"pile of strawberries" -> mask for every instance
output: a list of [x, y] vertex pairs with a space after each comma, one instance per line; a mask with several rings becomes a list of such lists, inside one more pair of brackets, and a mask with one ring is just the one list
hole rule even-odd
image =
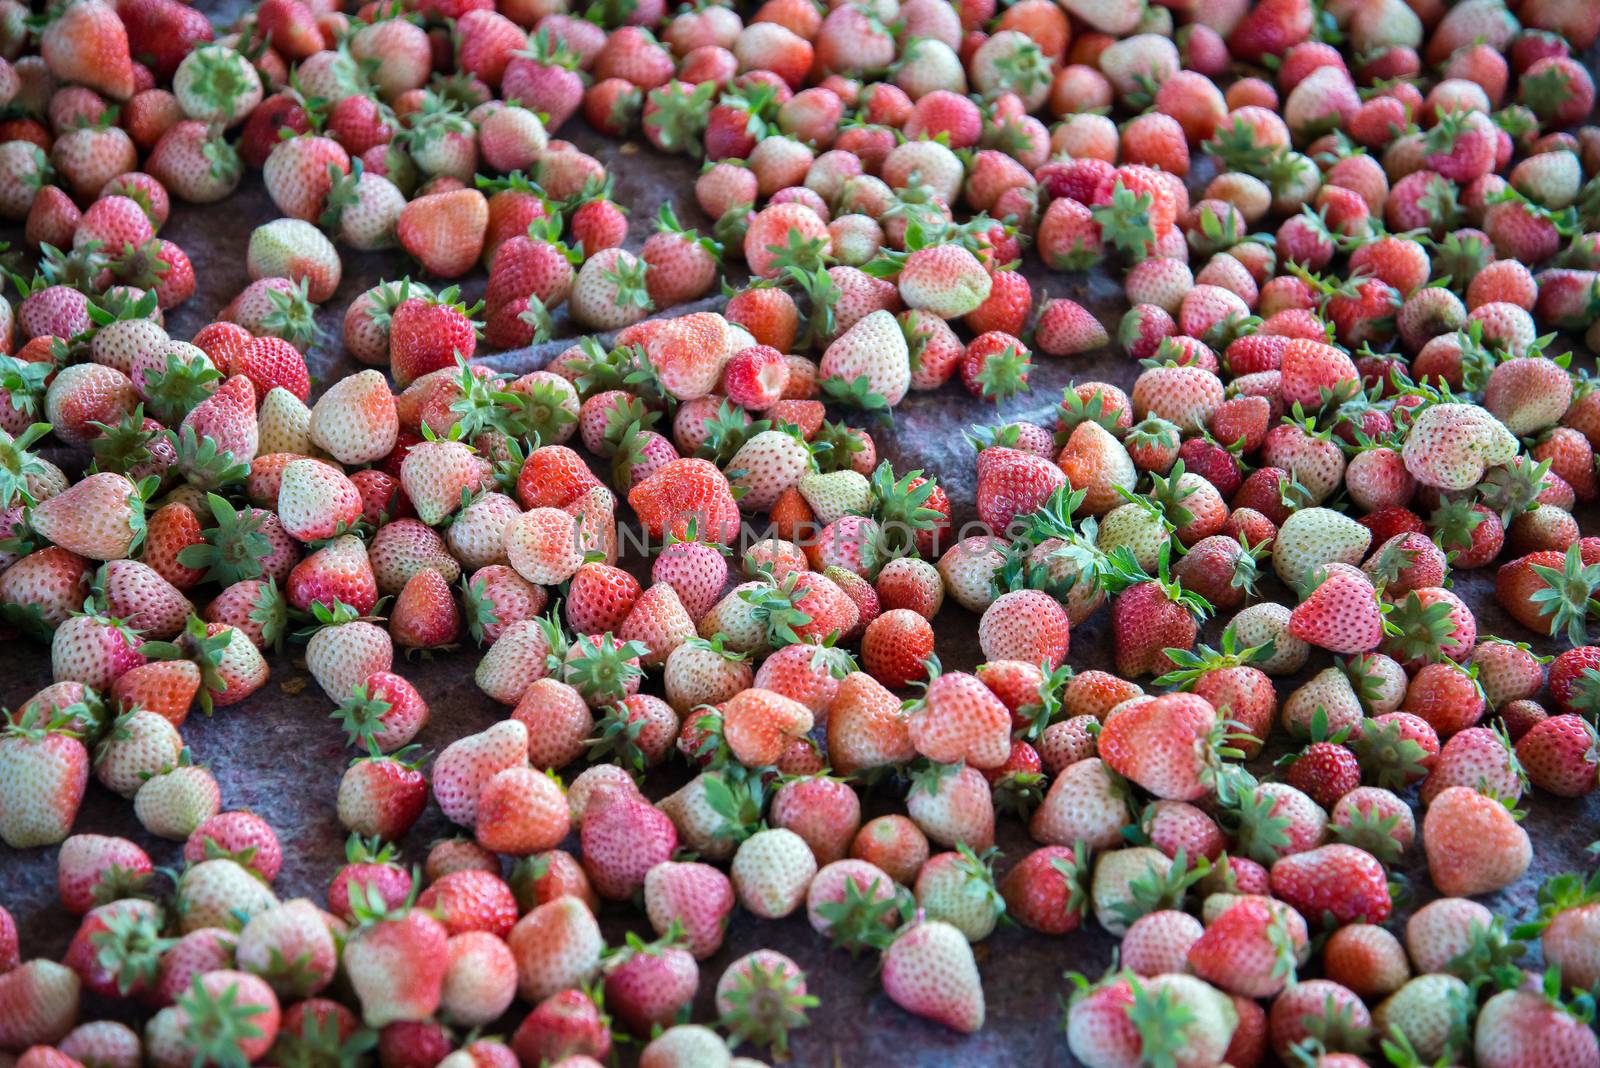
[[[1553, 877], [1530, 909], [1498, 916], [1477, 900], [1522, 880], [1535, 852], [1517, 806], [1592, 793], [1600, 766], [1600, 537], [1583, 537], [1573, 510], [1600, 497], [1600, 385], [1565, 350], [1600, 347], [1600, 134], [1584, 52], [1600, 34], [1594, 0], [1015, 0], [768, 0], [755, 7], [568, 0], [264, 0], [226, 34], [178, 0], [0, 1], [0, 214], [24, 227], [0, 321], [0, 609], [7, 632], [47, 643], [55, 681], [8, 713], [0, 742], [0, 837], [10, 851], [58, 846], [59, 905], [82, 920], [63, 961], [20, 958], [16, 924], [0, 907], [0, 1066], [7, 1068], [344, 1068], [593, 1068], [629, 1038], [646, 1068], [753, 1066], [740, 1048], [782, 1058], [818, 1000], [795, 961], [763, 948], [724, 965], [711, 1020], [687, 1021], [735, 908], [769, 921], [802, 912], [819, 938], [873, 960], [895, 1004], [961, 1033], [983, 1027], [986, 1004], [973, 949], [1004, 918], [1051, 938], [1093, 922], [1122, 941], [1109, 973], [1064, 985], [1066, 1048], [1089, 1068], [1475, 1063], [1480, 1068], [1600, 1068], [1591, 991], [1600, 980], [1600, 877]], [[350, 850], [322, 902], [276, 894], [284, 844], [185, 745], [186, 717], [230, 714], [299, 656], [354, 750], [334, 804]], [[1075, 381], [1049, 419], [972, 427], [977, 499], [952, 503], [930, 470], [894, 470], [872, 437], [911, 391], [964, 389], [996, 403], [1028, 391], [1032, 364], [1116, 348], [1131, 382]], [[188, 341], [162, 325], [196, 290], [189, 257], [160, 233], [172, 210], [227, 200], [252, 169], [282, 216], [249, 237], [249, 285]], [[604, 164], [557, 135], [579, 114], [595, 131], [706, 161], [692, 192], [707, 232], [686, 228], [670, 203], [636, 251]], [[444, 737], [396, 654], [476, 648], [475, 684], [508, 713], [481, 734]], [[342, 346], [370, 369], [311, 388], [317, 309], [341, 288], [341, 249], [394, 250], [395, 272], [345, 309]], [[75, 823], [90, 777], [128, 802], [159, 853]], [[1091, 268], [1120, 279], [1129, 308], [1116, 331], [1018, 269], [1058, 289]], [[529, 374], [495, 373], [474, 357], [547, 341], [569, 323], [591, 332]], [[1450, 579], [1488, 566], [1513, 634], [1489, 635]], [[953, 671], [933, 657], [937, 625], [973, 613], [984, 663]], [[1105, 612], [1117, 674], [1070, 667], [1071, 632]], [[461, 832], [409, 867], [396, 850], [431, 801]], [[1391, 873], [1421, 855], [1436, 895], [1399, 925]], [[607, 946], [595, 915], [640, 904], [657, 939]], [[1023, 821], [1034, 848], [995, 867], [996, 813]], [[723, 287], [721, 311], [674, 311]]]

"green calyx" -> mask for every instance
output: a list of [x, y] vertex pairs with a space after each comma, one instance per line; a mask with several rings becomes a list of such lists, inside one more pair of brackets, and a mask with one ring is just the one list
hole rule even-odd
[[351, 693], [329, 717], [339, 721], [346, 733], [348, 743], [359, 748], [375, 747], [375, 736], [383, 727], [383, 720], [394, 707], [390, 702], [370, 694], [366, 683], [360, 683], [353, 688]]
[[203, 976], [196, 974], [189, 990], [178, 998], [177, 1005], [183, 1011], [185, 1044], [195, 1051], [195, 1058], [222, 1068], [248, 1068], [250, 1061], [241, 1048], [244, 1041], [262, 1037], [263, 1031], [255, 1018], [269, 1012], [267, 1005], [242, 1002], [237, 984], [230, 986], [217, 995], [211, 994], [202, 984]]
[[609, 632], [602, 636], [580, 636], [571, 646], [561, 668], [561, 680], [576, 688], [590, 703], [621, 701], [644, 672], [637, 660], [648, 653], [648, 648], [638, 641], [618, 642]]
[[[727, 1003], [718, 1020], [733, 1039], [769, 1048], [775, 1060], [783, 1060], [788, 1052], [788, 1032], [810, 1025], [806, 1010], [817, 1007], [819, 999], [804, 992], [804, 975], [780, 963], [769, 965], [752, 958], [738, 975], [733, 985], [720, 999]], [[854, 881], [846, 880], [847, 887], [854, 888]]]
[[1179, 848], [1164, 871], [1152, 866], [1129, 882], [1126, 899], [1115, 903], [1111, 910], [1126, 926], [1152, 912], [1183, 908], [1189, 890], [1213, 870], [1211, 862], [1202, 855], [1191, 867], [1185, 849]]
[[1164, 650], [1165, 655], [1176, 665], [1176, 669], [1154, 680], [1156, 686], [1176, 686], [1185, 690], [1192, 689], [1198, 679], [1209, 672], [1269, 661], [1276, 653], [1275, 642], [1270, 639], [1261, 645], [1241, 648], [1238, 643], [1235, 627], [1231, 623], [1222, 634], [1219, 648], [1201, 645], [1194, 651], [1172, 648]]
[[1579, 544], [1574, 543], [1568, 550], [1560, 569], [1536, 564], [1530, 565], [1534, 574], [1544, 582], [1544, 587], [1531, 594], [1530, 599], [1541, 617], [1548, 617], [1551, 635], [1564, 635], [1574, 647], [1588, 644], [1588, 616], [1600, 612], [1600, 601], [1595, 598], [1596, 589], [1600, 589], [1600, 563], [1583, 565]]
[[239, 633], [233, 628], [226, 628], [213, 635], [207, 633], [207, 624], [192, 613], [188, 618], [183, 632], [175, 641], [161, 642], [145, 642], [139, 646], [139, 652], [149, 660], [190, 660], [200, 668], [202, 681], [200, 699], [203, 711], [209, 716], [213, 710], [213, 698], [227, 690], [229, 684], [221, 669], [229, 646]]
[[15, 437], [0, 429], [0, 508], [8, 507], [19, 500], [28, 505], [38, 503], [27, 485], [30, 478], [48, 476], [50, 469], [46, 462], [29, 451], [35, 443], [52, 429], [51, 424], [41, 422], [32, 424]]
[[207, 503], [215, 523], [202, 531], [203, 543], [185, 546], [177, 555], [177, 561], [184, 566], [203, 571], [205, 580], [227, 586], [239, 581], [258, 578], [264, 573], [260, 562], [272, 552], [271, 540], [262, 531], [264, 516], [251, 508], [242, 513], [233, 508], [226, 499], [215, 493], [207, 493]]
[[864, 889], [853, 879], [845, 879], [843, 886], [843, 900], [820, 903], [817, 908], [818, 916], [829, 923], [825, 934], [835, 946], [857, 956], [864, 950], [884, 951], [893, 941], [898, 927], [904, 922], [909, 922], [915, 906], [908, 892], [891, 884], [887, 894], [879, 894], [879, 883], [876, 879]]

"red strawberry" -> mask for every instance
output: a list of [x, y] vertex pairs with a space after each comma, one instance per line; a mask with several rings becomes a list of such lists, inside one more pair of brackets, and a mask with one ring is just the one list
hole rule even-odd
[[1331, 915], [1338, 923], [1364, 922], [1380, 923], [1389, 916], [1391, 906], [1386, 875], [1382, 866], [1371, 854], [1350, 845], [1334, 844], [1282, 857], [1273, 864], [1271, 871], [1272, 893], [1304, 915], [1317, 916]]
[[354, 759], [341, 780], [337, 798], [337, 811], [341, 825], [357, 835], [393, 840], [405, 834], [416, 821], [427, 802], [427, 781], [418, 769], [411, 751], [402, 750], [388, 756], [375, 754]]
[[429, 372], [455, 366], [458, 360], [470, 360], [475, 352], [478, 326], [470, 317], [478, 306], [468, 307], [459, 300], [457, 290], [452, 287], [432, 298], [413, 297], [403, 301], [395, 308], [391, 316], [389, 350], [392, 375], [398, 385], [405, 386]]
[[170, 80], [181, 61], [192, 49], [213, 39], [214, 31], [203, 13], [173, 0], [119, 0], [116, 9], [127, 34], [130, 54], [138, 56], [162, 84]]
[[1348, 567], [1330, 568], [1326, 576], [1291, 613], [1288, 632], [1293, 636], [1314, 645], [1344, 655], [1374, 651], [1383, 639], [1383, 617], [1376, 593], [1368, 581]]
[[1516, 757], [1533, 785], [1561, 796], [1582, 797], [1596, 788], [1597, 753], [1594, 727], [1577, 715], [1557, 715], [1533, 725], [1516, 743]]
[[1107, 720], [1096, 747], [1108, 766], [1161, 797], [1174, 800], [1195, 800], [1207, 792], [1206, 782], [1215, 769], [1214, 739], [1218, 722], [1215, 709], [1204, 699], [1194, 694], [1168, 694], [1146, 703], [1129, 708]]

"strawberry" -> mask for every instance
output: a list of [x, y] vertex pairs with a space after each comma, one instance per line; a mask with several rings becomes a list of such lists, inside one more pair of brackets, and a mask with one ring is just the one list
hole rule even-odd
[[1591, 1032], [1560, 1003], [1559, 996], [1552, 999], [1538, 993], [1507, 989], [1491, 997], [1480, 1010], [1473, 1031], [1473, 1048], [1476, 1062], [1497, 1068], [1528, 1064], [1535, 1050], [1550, 1050], [1550, 1055], [1580, 1063], [1600, 1055], [1600, 1048]]
[[569, 813], [559, 782], [551, 776], [524, 766], [513, 766], [498, 772], [485, 782], [479, 795], [476, 830], [479, 844], [495, 852], [517, 856], [529, 855], [557, 846], [569, 831]]
[[[493, 252], [493, 264], [485, 300], [491, 309], [512, 303], [516, 297], [537, 297], [543, 308], [554, 308], [567, 298], [574, 278], [574, 263], [579, 261], [576, 255], [559, 242], [558, 219], [546, 218], [531, 222], [529, 233], [512, 235], [496, 245]], [[534, 240], [533, 233], [548, 235], [545, 240]], [[491, 220], [495, 204], [491, 200]]]
[[1573, 715], [1557, 715], [1535, 724], [1515, 742], [1516, 764], [1520, 764], [1532, 784], [1560, 796], [1583, 796], [1595, 788], [1595, 740], [1592, 728], [1580, 717]]
[[461, 738], [452, 743], [436, 757], [431, 783], [435, 798], [450, 820], [464, 826], [473, 826], [477, 816], [478, 799], [484, 784], [502, 770], [526, 765], [529, 736], [523, 723], [507, 719], [480, 733]]
[[353, 525], [361, 515], [361, 498], [355, 487], [336, 467], [318, 460], [298, 459], [284, 467], [277, 500], [278, 514], [286, 532], [303, 543], [338, 537]]
[[1343, 654], [1370, 652], [1377, 647], [1383, 636], [1382, 612], [1375, 592], [1370, 583], [1346, 570], [1330, 571], [1293, 611], [1290, 617], [1289, 634], [1313, 645]]
[[350, 744], [358, 748], [377, 749], [383, 753], [403, 749], [428, 721], [429, 711], [425, 701], [409, 682], [390, 671], [378, 669], [348, 690], [348, 695], [332, 716], [341, 720]]
[[184, 5], [158, 0], [123, 0], [116, 5], [117, 13], [123, 23], [128, 39], [130, 54], [139, 56], [157, 78], [164, 82], [171, 78], [181, 61], [192, 49], [213, 39], [213, 30], [209, 21], [200, 13]]
[[[262, 78], [242, 52], [225, 46], [205, 44], [194, 49], [182, 59], [173, 75], [172, 90], [186, 118], [231, 126], [250, 115], [263, 98]], [[303, 121], [291, 123], [303, 129], [308, 124]]]
[[239, 155], [219, 134], [213, 134], [205, 123], [195, 120], [185, 120], [176, 123], [163, 134], [145, 161], [146, 170], [162, 182], [173, 196], [191, 203], [215, 203], [233, 192], [242, 176], [243, 168]]
[[303, 611], [310, 611], [318, 602], [330, 611], [340, 603], [352, 609], [351, 617], [371, 611], [378, 599], [378, 590], [365, 547], [358, 537], [347, 534], [336, 537], [295, 565], [288, 577], [286, 592], [289, 604]]
[[988, 936], [1005, 908], [1004, 900], [996, 889], [988, 862], [963, 845], [957, 851], [938, 854], [930, 858], [919, 871], [915, 886], [916, 901], [924, 916], [949, 923], [960, 931], [971, 941], [978, 941]]
[[749, 687], [752, 681], [752, 673], [742, 654], [727, 650], [720, 636], [712, 641], [692, 637], [676, 648], [667, 658], [663, 678], [663, 685], [668, 699], [675, 709], [685, 715], [699, 705], [720, 703]]
[[654, 307], [647, 288], [649, 264], [621, 248], [603, 249], [585, 261], [574, 281], [568, 299], [569, 312], [577, 322], [590, 329], [613, 330], [629, 326], [642, 320]]
[[342, 274], [342, 265], [331, 242], [309, 222], [293, 218], [276, 220], [252, 231], [247, 252], [247, 264], [253, 279], [271, 276], [286, 277], [293, 281], [307, 280], [309, 300], [320, 303], [329, 299], [337, 288]]
[[1190, 801], [1204, 794], [1204, 786], [1213, 758], [1206, 739], [1215, 734], [1216, 714], [1207, 701], [1195, 695], [1172, 694], [1125, 711], [1109, 720], [1098, 742], [1098, 750], [1108, 766], [1162, 797]]
[[813, 718], [810, 709], [796, 701], [773, 692], [752, 688], [737, 694], [723, 705], [723, 727], [728, 745], [734, 757], [749, 768], [777, 763], [789, 738], [801, 736], [810, 728]]
[[925, 310], [942, 319], [955, 319], [974, 311], [988, 299], [992, 283], [989, 275], [971, 252], [958, 245], [946, 244], [918, 249], [910, 253], [900, 268], [898, 284], [902, 298], [909, 308]]
[[414, 762], [414, 751], [404, 749], [387, 756], [376, 753], [353, 760], [341, 779], [337, 797], [337, 812], [341, 825], [354, 834], [392, 839], [400, 837], [413, 825], [425, 806], [427, 797], [427, 782]]
[[1114, 585], [1123, 589], [1113, 604], [1113, 632], [1119, 673], [1128, 676], [1167, 669], [1170, 661], [1165, 648], [1189, 649], [1193, 644], [1197, 631], [1196, 617], [1209, 613], [1209, 605], [1168, 576], [1166, 550], [1163, 545], [1160, 554], [1158, 576], [1153, 580], [1135, 565], [1121, 572]]
[[469, 631], [480, 644], [486, 641], [491, 644], [512, 625], [521, 621], [534, 619], [545, 607], [547, 598], [542, 589], [529, 584], [506, 564], [490, 564], [479, 569], [466, 580], [463, 589], [463, 609]]
[[147, 656], [135, 635], [121, 621], [99, 614], [72, 615], [56, 629], [51, 641], [51, 669], [56, 679], [80, 682], [97, 690], [106, 690], [124, 673], [144, 662]]
[[1466, 786], [1447, 788], [1436, 796], [1423, 822], [1424, 842], [1428, 857], [1430, 877], [1441, 893], [1455, 896], [1493, 891], [1515, 881], [1525, 870], [1532, 852], [1527, 835], [1501, 803]]
[[416, 444], [407, 451], [400, 470], [401, 483], [420, 520], [429, 525], [438, 524], [461, 507], [464, 495], [468, 496], [482, 485], [489, 464], [464, 443], [453, 440], [432, 440]]
[[328, 888], [328, 904], [331, 911], [349, 923], [356, 919], [355, 906], [367, 904], [374, 895], [391, 905], [403, 904], [414, 890], [411, 874], [394, 862], [395, 852], [393, 846], [383, 846], [376, 840], [367, 840], [353, 834], [346, 842], [345, 854], [346, 862], [335, 874]]
[[1466, 489], [1482, 480], [1484, 467], [1505, 462], [1515, 455], [1515, 441], [1500, 421], [1473, 404], [1431, 404], [1412, 419], [1401, 453], [1407, 469], [1420, 483], [1440, 489]]
[[1109, 337], [1103, 325], [1080, 305], [1064, 298], [1054, 298], [1043, 304], [1035, 330], [1035, 345], [1041, 353], [1051, 356], [1073, 356], [1101, 348], [1109, 343]]
[[958, 929], [941, 921], [920, 918], [902, 932], [883, 952], [881, 979], [887, 996], [902, 1008], [963, 1033], [973, 1033], [982, 1027], [985, 1011], [983, 991], [970, 945]]
[[321, 397], [311, 411], [310, 430], [312, 441], [342, 463], [359, 464], [379, 459], [392, 449], [398, 433], [398, 421], [392, 396], [380, 373], [370, 370], [339, 380]]
[[1010, 742], [997, 730], [1001, 721], [1009, 723], [1009, 714], [991, 692], [972, 676], [961, 673], [942, 675], [935, 672], [923, 699], [915, 704], [907, 725], [913, 744], [923, 755], [946, 763], [963, 759], [979, 768], [994, 768], [1004, 763], [1010, 754]]
[[693, 458], [670, 461], [629, 492], [628, 501], [652, 537], [685, 540], [691, 525], [714, 544], [725, 544], [732, 541], [738, 526], [738, 507], [725, 476], [709, 461]]
[[82, 915], [96, 906], [130, 896], [147, 882], [153, 870], [148, 856], [138, 845], [126, 839], [94, 834], [78, 834], [63, 841], [57, 864], [57, 885], [62, 904], [72, 913]]
[[395, 601], [390, 618], [391, 635], [398, 646], [409, 651], [447, 646], [459, 635], [460, 615], [447, 580], [435, 568], [425, 567], [412, 575]]
[[1334, 932], [1325, 947], [1325, 969], [1329, 978], [1365, 996], [1381, 996], [1393, 993], [1402, 987], [1411, 975], [1404, 948], [1398, 939], [1386, 929], [1370, 924], [1357, 923], [1346, 926]]
[[46, 26], [39, 39], [40, 52], [51, 74], [62, 80], [84, 84], [120, 101], [128, 99], [134, 92], [134, 77], [127, 32], [114, 7], [103, 0], [84, 0], [65, 9]]
[[665, 1026], [692, 997], [698, 981], [698, 968], [693, 957], [678, 943], [675, 932], [659, 942], [646, 944], [635, 935], [606, 963], [604, 986], [606, 1001], [622, 1024], [636, 1034], [647, 1034], [656, 1026]]
[[1371, 532], [1354, 521], [1326, 508], [1300, 508], [1285, 519], [1273, 543], [1272, 554], [1273, 568], [1280, 578], [1292, 585], [1304, 584], [1317, 570], [1335, 563], [1355, 565], [1364, 557], [1371, 540]]
[[608, 1027], [609, 1017], [603, 1014], [592, 995], [576, 986], [552, 994], [537, 1004], [518, 1027], [511, 1040], [517, 1055], [530, 1061], [557, 1060], [581, 1055], [604, 1058], [610, 1050], [611, 1036]]
[[475, 351], [479, 324], [470, 319], [478, 306], [469, 307], [459, 301], [457, 290], [453, 287], [431, 298], [413, 297], [402, 301], [391, 313], [389, 347], [391, 371], [398, 385], [406, 386], [429, 372], [454, 366], [458, 360], [470, 360]]
[[6, 818], [0, 821], [0, 835], [10, 847], [17, 849], [57, 843], [66, 838], [76, 817], [86, 784], [89, 766], [88, 755], [75, 735], [59, 733], [32, 711], [9, 723], [0, 741], [0, 764], [6, 768]]
[[204, 768], [190, 764], [186, 751], [181, 753], [177, 763], [146, 779], [134, 797], [134, 813], [146, 831], [156, 836], [185, 841], [207, 820], [217, 815], [220, 809], [220, 788], [212, 774]]
[[703, 296], [713, 284], [720, 261], [721, 245], [713, 239], [699, 236], [698, 231], [681, 227], [669, 203], [663, 203], [658, 228], [640, 250], [640, 259], [647, 265], [646, 284], [648, 293], [655, 306], [665, 308]]
[[76, 973], [71, 968], [40, 957], [0, 974], [0, 1000], [9, 1010], [4, 1027], [0, 1029], [0, 1039], [10, 1048], [24, 1048], [32, 1044], [59, 1041], [71, 1030], [76, 1020], [81, 984]]
[[[322, 911], [308, 900], [299, 899], [283, 903], [251, 918], [240, 931], [235, 957], [241, 968], [265, 980], [274, 990], [286, 997], [319, 991], [332, 981], [338, 965], [338, 955], [333, 935]], [[284, 964], [294, 960], [295, 966], [292, 970]]]
[[544, 584], [566, 582], [582, 566], [584, 553], [578, 543], [572, 517], [565, 511], [553, 508], [535, 508], [506, 524], [503, 535], [508, 560], [519, 575], [531, 583]]
[[343, 947], [341, 961], [361, 1006], [363, 1017], [368, 1026], [380, 1026], [395, 1021], [426, 1019], [439, 1006], [447, 964], [445, 927], [427, 913], [404, 906], [392, 911], [370, 891], [363, 895], [354, 892], [356, 917], [360, 924]]
[[857, 322], [829, 345], [822, 358], [820, 368], [827, 391], [861, 407], [880, 407], [897, 405], [909, 388], [910, 376], [909, 348], [894, 318], [888, 311], [874, 311]]
[[1273, 1002], [1268, 1019], [1268, 1036], [1274, 1053], [1280, 1055], [1313, 1034], [1326, 1034], [1335, 1046], [1360, 1045], [1371, 1026], [1371, 1016], [1363, 1003], [1353, 991], [1327, 979], [1312, 979], [1287, 990]]
[[928, 659], [933, 655], [934, 635], [932, 627], [922, 615], [910, 609], [901, 608], [884, 612], [868, 624], [861, 640], [861, 658], [865, 671], [883, 685], [898, 689], [926, 679]]
[[651, 869], [644, 879], [645, 906], [653, 928], [661, 935], [673, 930], [680, 932], [685, 940], [684, 947], [698, 960], [713, 955], [721, 945], [728, 916], [734, 905], [734, 893], [731, 883], [721, 871], [706, 864], [666, 862]]
[[1002, 595], [985, 611], [979, 626], [979, 641], [986, 657], [992, 661], [1010, 659], [1058, 666], [1065, 659], [1069, 637], [1067, 612], [1052, 599], [1035, 590], [1017, 590]]
[[994, 842], [994, 810], [990, 786], [977, 769], [954, 765], [930, 764], [926, 771], [918, 775], [908, 796], [907, 813], [931, 841], [950, 847], [964, 843], [975, 849], [988, 849]]
[[[1246, 996], [1273, 997], [1293, 978], [1298, 954], [1303, 953], [1307, 938], [1304, 922], [1296, 911], [1278, 906], [1269, 898], [1244, 896], [1215, 916], [1186, 953], [1187, 968], [1200, 978], [1217, 984], [1221, 989]], [[1130, 936], [1139, 928], [1137, 922], [1130, 932]], [[1142, 918], [1141, 923], [1161, 912]]]
[[602, 897], [615, 900], [628, 897], [643, 885], [646, 873], [656, 864], [669, 858], [677, 843], [677, 833], [670, 820], [641, 796], [611, 789], [597, 795], [583, 815], [580, 830], [583, 864], [592, 884]]
[[90, 475], [66, 490], [37, 505], [30, 513], [30, 524], [37, 533], [64, 549], [90, 559], [103, 560], [124, 559], [137, 550], [144, 537], [144, 496], [141, 490], [124, 476], [109, 471]]
[[351, 165], [346, 150], [332, 139], [314, 134], [281, 139], [263, 164], [263, 179], [273, 203], [290, 218], [314, 223], [323, 213], [329, 191], [337, 176], [350, 173]]
[[1338, 923], [1364, 922], [1378, 923], [1387, 918], [1391, 907], [1384, 869], [1374, 856], [1354, 846], [1342, 844], [1332, 844], [1282, 857], [1272, 864], [1271, 874], [1273, 895], [1303, 914], [1332, 915]]
[[0, 574], [0, 597], [37, 622], [36, 632], [42, 635], [58, 627], [83, 606], [91, 591], [92, 570], [87, 560], [63, 549], [51, 545], [22, 557]]
[[105, 604], [106, 610], [142, 634], [158, 640], [169, 639], [182, 630], [185, 619], [193, 610], [193, 605], [175, 588], [150, 567], [137, 561], [120, 560], [104, 563], [96, 576], [96, 586]]
[[182, 753], [182, 740], [171, 723], [153, 712], [138, 708], [119, 714], [95, 752], [94, 769], [97, 780], [110, 789], [131, 799], [146, 779], [177, 763]]
[[713, 391], [731, 354], [728, 323], [717, 313], [693, 313], [668, 321], [650, 339], [646, 347], [648, 357], [666, 391], [681, 400], [689, 400], [704, 396]]
[[[816, 998], [807, 994], [805, 975], [793, 960], [774, 950], [764, 949], [749, 953], [730, 964], [718, 981], [716, 1003], [720, 1022], [737, 1040], [770, 1047], [780, 1056], [788, 1050], [788, 1031], [810, 1024], [805, 1011], [818, 1003]], [[707, 1029], [691, 1028], [704, 1031], [709, 1039], [719, 1040]], [[673, 1030], [679, 1032], [687, 1029], [680, 1027]]]
[[790, 375], [790, 368], [779, 351], [768, 345], [755, 345], [735, 352], [723, 369], [723, 390], [731, 402], [748, 411], [758, 411], [769, 407], [783, 397]]
[[396, 236], [407, 252], [419, 261], [425, 271], [440, 278], [455, 278], [467, 273], [480, 256], [488, 223], [488, 201], [477, 189], [459, 189], [420, 196], [407, 203], [396, 222]]

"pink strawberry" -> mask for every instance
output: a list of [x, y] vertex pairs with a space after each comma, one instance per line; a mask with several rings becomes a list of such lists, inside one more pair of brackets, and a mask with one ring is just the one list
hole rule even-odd
[[87, 783], [89, 761], [87, 752], [75, 736], [56, 731], [32, 711], [7, 726], [0, 738], [0, 810], [0, 836], [13, 850], [55, 844], [66, 838], [75, 820]]

